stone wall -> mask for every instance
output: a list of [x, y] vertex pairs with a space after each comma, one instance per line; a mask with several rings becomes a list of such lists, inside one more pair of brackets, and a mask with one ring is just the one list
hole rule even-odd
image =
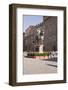
[[[50, 17], [46, 19], [44, 19], [43, 23], [44, 21], [44, 51], [54, 51], [52, 50], [57, 51], [57, 17], [53, 16], [54, 17]], [[46, 18], [45, 16], [44, 18]]]

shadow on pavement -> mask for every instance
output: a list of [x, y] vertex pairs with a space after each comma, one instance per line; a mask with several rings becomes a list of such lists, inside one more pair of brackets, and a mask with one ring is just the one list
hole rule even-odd
[[46, 65], [52, 66], [57, 68], [57, 65], [54, 65], [48, 64]]
[[57, 62], [57, 58], [53, 58], [49, 59], [43, 59], [43, 61], [50, 61]]

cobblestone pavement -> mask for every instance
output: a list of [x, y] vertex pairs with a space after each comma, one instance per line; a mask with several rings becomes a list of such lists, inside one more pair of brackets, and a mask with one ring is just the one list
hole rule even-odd
[[57, 73], [57, 59], [55, 59], [55, 61], [51, 59], [52, 60], [44, 60], [40, 59], [26, 58], [24, 56], [24, 62], [23, 60], [24, 66], [24, 68], [23, 73], [26, 74], [40, 74], [53, 73]]

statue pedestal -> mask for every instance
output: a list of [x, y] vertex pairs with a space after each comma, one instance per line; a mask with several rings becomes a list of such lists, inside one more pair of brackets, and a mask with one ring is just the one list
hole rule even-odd
[[43, 45], [40, 45], [39, 48], [39, 53], [43, 53]]

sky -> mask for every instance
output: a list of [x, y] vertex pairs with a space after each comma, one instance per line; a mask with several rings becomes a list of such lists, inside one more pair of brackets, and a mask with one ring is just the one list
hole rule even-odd
[[24, 32], [30, 25], [34, 25], [34, 26], [42, 22], [43, 20], [43, 16], [31, 15], [24, 15], [23, 17], [24, 21], [23, 19], [24, 24], [23, 28], [24, 26]]

